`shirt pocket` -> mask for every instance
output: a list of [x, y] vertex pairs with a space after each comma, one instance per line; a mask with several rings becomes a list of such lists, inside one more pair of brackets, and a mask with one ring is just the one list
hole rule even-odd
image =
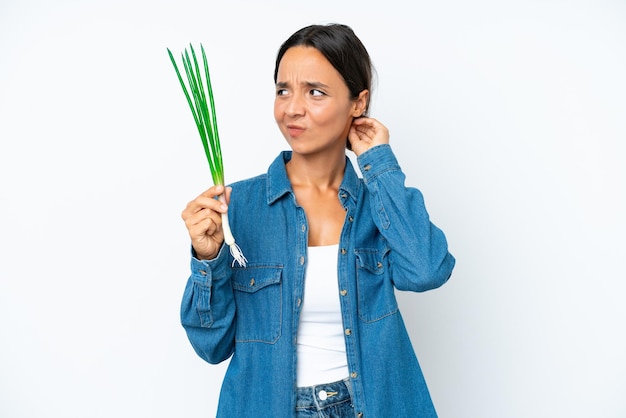
[[235, 338], [237, 342], [254, 342], [275, 343], [281, 335], [282, 297], [282, 266], [263, 264], [249, 264], [246, 268], [234, 269], [232, 284], [234, 290], [236, 309], [236, 334]]
[[365, 322], [375, 322], [387, 316], [394, 314], [398, 311], [398, 305], [395, 296], [394, 289], [389, 276], [389, 270], [388, 261], [386, 257], [388, 251], [382, 252], [375, 249], [355, 249], [357, 268], [357, 273], [358, 313], [361, 320]]

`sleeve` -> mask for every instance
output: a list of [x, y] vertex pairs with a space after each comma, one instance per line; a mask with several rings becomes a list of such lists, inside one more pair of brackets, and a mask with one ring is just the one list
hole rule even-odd
[[421, 192], [417, 189], [405, 187], [405, 175], [401, 170], [396, 158], [388, 144], [376, 146], [361, 154], [357, 159], [370, 200], [371, 214], [377, 227], [389, 246], [389, 260], [394, 286], [400, 290], [424, 291], [436, 288], [444, 284], [450, 277], [455, 264], [455, 258], [450, 254], [445, 234], [430, 221]]
[[189, 340], [196, 353], [207, 362], [214, 364], [220, 363], [230, 357], [234, 350], [235, 321], [235, 306], [233, 290], [231, 284], [231, 270], [228, 265], [228, 249], [224, 244], [217, 257], [212, 260], [198, 260], [192, 250], [191, 267], [191, 274], [187, 282], [184, 292], [181, 305], [181, 322], [187, 334]]

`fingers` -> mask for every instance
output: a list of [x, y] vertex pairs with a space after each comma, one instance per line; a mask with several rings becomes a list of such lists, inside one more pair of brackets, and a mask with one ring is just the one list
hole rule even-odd
[[227, 187], [223, 188], [224, 192], [220, 194], [218, 198], [220, 202], [225, 203], [227, 206], [230, 201], [230, 197], [232, 190], [232, 188], [230, 187]]
[[[225, 186], [213, 186], [205, 191], [193, 200], [189, 202], [182, 213], [182, 217], [184, 220], [203, 210], [207, 210], [222, 213], [227, 213], [227, 206], [224, 200], [219, 200], [215, 198], [223, 194], [224, 194]], [[230, 195], [230, 191], [226, 190], [227, 200]]]
[[378, 121], [372, 118], [358, 118], [353, 120], [351, 130], [360, 137], [360, 139], [373, 141], [377, 140], [384, 141], [388, 141], [388, 131], [386, 127]]
[[353, 150], [357, 156], [374, 146], [389, 143], [389, 132], [385, 126], [375, 119], [371, 118], [358, 118], [353, 120], [348, 136], [350, 142]]
[[211, 235], [217, 231], [221, 224], [221, 217], [220, 213], [208, 208], [204, 208], [193, 212], [187, 210], [183, 211], [183, 219], [192, 238], [201, 235]]
[[[220, 201], [216, 197], [218, 198], [226, 194], [229, 198], [230, 194], [231, 188], [220, 185], [216, 186], [213, 186], [202, 193], [198, 198], [202, 197]], [[221, 203], [225, 204], [229, 199], [227, 199], [225, 203], [224, 199], [221, 199]], [[225, 213], [225, 208], [223, 210]]]
[[[213, 186], [188, 203], [181, 215], [192, 238], [196, 238], [207, 235], [211, 236], [221, 229], [221, 214], [227, 212], [227, 206], [224, 200], [229, 200], [230, 194], [230, 189], [223, 186]], [[222, 196], [220, 201], [217, 196]]]
[[227, 212], [227, 202], [230, 200], [231, 188], [222, 186], [213, 186], [202, 193], [193, 200], [189, 202], [181, 214], [189, 233], [194, 248], [199, 258], [211, 259], [217, 254], [223, 240], [222, 221], [221, 215]]

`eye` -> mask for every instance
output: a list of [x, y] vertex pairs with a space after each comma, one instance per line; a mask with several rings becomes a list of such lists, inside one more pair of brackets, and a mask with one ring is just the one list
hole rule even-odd
[[276, 90], [276, 95], [279, 96], [283, 96], [287, 94], [287, 90], [283, 88], [280, 88]]
[[317, 89], [312, 89], [311, 91], [310, 89], [310, 94], [315, 97], [319, 97], [327, 95], [322, 91]]

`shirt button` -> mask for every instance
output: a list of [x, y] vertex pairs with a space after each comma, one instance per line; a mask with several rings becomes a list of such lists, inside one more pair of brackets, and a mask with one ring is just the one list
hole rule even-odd
[[351, 336], [351, 329], [347, 328], [346, 330], [345, 328], [345, 335], [349, 336], [350, 334]]
[[252, 278], [249, 283], [249, 284], [251, 287], [255, 285], [255, 280], [256, 279]]
[[302, 224], [301, 229], [302, 232], [305, 232], [306, 231], [306, 227], [305, 224]]
[[200, 270], [199, 272], [202, 276], [206, 276], [207, 274], [208, 273], [204, 270]]
[[349, 222], [353, 222], [354, 218], [351, 216], [349, 216]]
[[369, 164], [368, 164], [364, 166], [364, 170], [366, 171], [369, 171], [371, 169], [371, 165]]
[[301, 256], [299, 262], [300, 260], [300, 265], [303, 265], [305, 261], [305, 260], [304, 256]]
[[345, 255], [347, 252], [345, 248], [342, 248], [341, 250], [341, 254]]
[[346, 289], [342, 289], [340, 292], [341, 296], [345, 296], [347, 295], [347, 291]]
[[351, 378], [353, 379], [357, 378], [358, 375], [357, 372], [352, 372], [350, 375]]
[[360, 411], [357, 415], [358, 418], [363, 418], [363, 413], [361, 412]]
[[326, 391], [325, 390], [321, 390], [318, 394], [319, 399], [323, 401], [327, 399], [328, 397], [328, 395]]
[[297, 301], [297, 306], [299, 307], [301, 304], [301, 298], [298, 298]]

